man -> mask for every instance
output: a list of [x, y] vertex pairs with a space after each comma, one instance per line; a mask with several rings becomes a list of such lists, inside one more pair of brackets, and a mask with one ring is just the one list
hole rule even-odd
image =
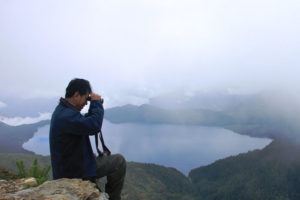
[[[89, 82], [83, 79], [73, 79], [66, 88], [65, 98], [61, 98], [59, 103], [52, 115], [50, 130], [50, 149], [53, 177], [54, 179], [65, 178], [80, 178], [86, 180], [90, 180], [94, 182], [96, 178], [107, 176], [106, 192], [110, 195], [110, 200], [121, 200], [120, 196], [124, 181], [126, 170], [126, 161], [120, 154], [107, 156], [105, 155], [99, 156], [95, 159], [89, 138], [89, 135], [95, 135], [101, 130], [104, 114], [103, 103], [101, 96], [92, 92]], [[89, 97], [91, 101], [87, 116], [83, 116], [80, 112], [87, 103]]]

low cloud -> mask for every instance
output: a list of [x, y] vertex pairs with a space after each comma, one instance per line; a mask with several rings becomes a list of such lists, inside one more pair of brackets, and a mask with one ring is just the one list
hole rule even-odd
[[[300, 89], [298, 82], [300, 70], [299, 48], [300, 16], [298, 0], [276, 1], [266, 0], [256, 1], [250, 0], [240, 1], [232, 0], [226, 1], [218, 0], [214, 1], [182, 0], [163, 1], [159, 0], [123, 1], [103, 1], [91, 0], [87, 5], [73, 0], [71, 8], [68, 1], [30, 1], [6, 1], [0, 7], [0, 44], [0, 55], [1, 65], [0, 84], [6, 86], [0, 88], [0, 94], [17, 95], [27, 99], [39, 97], [56, 98], [64, 95], [64, 90], [70, 80], [75, 77], [85, 78], [90, 81], [94, 91], [100, 92], [107, 91], [112, 105], [128, 103], [140, 104], [144, 99], [132, 97], [124, 99], [123, 94], [141, 88], [145, 88], [163, 93], [180, 87], [196, 89], [231, 88], [237, 87], [247, 91], [252, 90], [257, 91], [268, 88]], [[113, 98], [116, 93], [121, 97]], [[121, 96], [120, 91], [124, 91]]]
[[9, 117], [0, 116], [0, 121], [11, 126], [17, 126], [25, 124], [31, 124], [36, 123], [43, 120], [47, 120], [51, 119], [51, 113], [39, 113], [39, 116], [37, 117], [13, 117], [9, 118]]
[[0, 101], [0, 108], [6, 107], [6, 104]]

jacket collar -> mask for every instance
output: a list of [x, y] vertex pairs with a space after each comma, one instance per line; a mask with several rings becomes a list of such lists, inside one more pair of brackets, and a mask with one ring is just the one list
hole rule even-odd
[[60, 102], [62, 105], [77, 111], [79, 111], [73, 104], [69, 103], [66, 99], [61, 97], [60, 100]]

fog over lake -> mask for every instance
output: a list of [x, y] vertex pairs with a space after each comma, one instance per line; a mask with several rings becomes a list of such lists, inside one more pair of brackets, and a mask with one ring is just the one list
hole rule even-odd
[[[213, 127], [193, 126], [189, 125], [149, 124], [139, 124], [135, 123], [113, 124], [104, 119], [103, 126], [103, 133], [106, 145], [109, 147], [112, 153], [120, 153], [124, 155], [127, 161], [134, 161], [146, 163], [153, 163], [170, 167], [174, 167], [187, 175], [190, 170], [197, 167], [209, 164], [219, 159], [256, 149], [261, 149], [270, 143], [272, 139], [262, 138], [255, 138], [235, 133], [229, 130]], [[38, 154], [45, 155], [49, 155], [49, 125], [38, 129], [33, 138], [22, 145], [25, 149], [33, 151]], [[95, 153], [95, 144], [93, 135], [90, 139]], [[101, 144], [99, 140], [99, 148]]]

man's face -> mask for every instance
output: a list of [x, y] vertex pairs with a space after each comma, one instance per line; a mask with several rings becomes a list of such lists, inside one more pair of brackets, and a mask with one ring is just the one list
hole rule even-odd
[[89, 93], [86, 93], [86, 94], [82, 96], [77, 92], [76, 92], [74, 96], [75, 98], [75, 105], [78, 110], [81, 111], [86, 104], [87, 106], [87, 99], [89, 95]]

